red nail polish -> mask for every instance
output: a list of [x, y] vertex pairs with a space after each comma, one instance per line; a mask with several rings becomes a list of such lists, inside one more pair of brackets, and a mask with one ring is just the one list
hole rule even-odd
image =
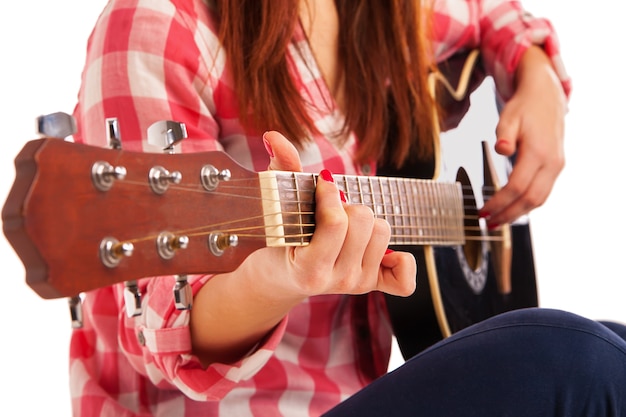
[[342, 190], [339, 190], [340, 198], [342, 202], [347, 203], [347, 200], [345, 194]]
[[496, 223], [489, 223], [487, 224], [488, 230], [492, 231], [498, 229], [500, 226], [500, 224]]
[[385, 255], [395, 252], [394, 251], [394, 250], [388, 248], [387, 250], [386, 248]]
[[263, 143], [266, 150], [268, 154], [271, 158], [274, 158], [274, 153], [272, 148], [269, 142], [263, 136]]
[[485, 211], [480, 210], [478, 214], [479, 216], [479, 218], [488, 218], [490, 217], [490, 213]]
[[331, 172], [329, 170], [325, 169], [320, 172], [320, 176], [321, 176], [323, 180], [333, 183], [334, 181], [334, 179]]

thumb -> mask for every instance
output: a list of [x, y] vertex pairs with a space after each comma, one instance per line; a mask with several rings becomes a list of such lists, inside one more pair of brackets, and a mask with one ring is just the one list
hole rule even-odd
[[270, 157], [270, 163], [268, 167], [269, 170], [291, 171], [300, 172], [302, 171], [302, 167], [298, 151], [292, 143], [280, 133], [275, 131], [269, 131], [264, 133], [263, 138], [264, 145]]
[[508, 156], [512, 156], [515, 152], [517, 148], [517, 141], [519, 136], [520, 122], [517, 118], [510, 116], [505, 107], [500, 116], [500, 118], [496, 127], [496, 142], [494, 146], [496, 152], [501, 155]]

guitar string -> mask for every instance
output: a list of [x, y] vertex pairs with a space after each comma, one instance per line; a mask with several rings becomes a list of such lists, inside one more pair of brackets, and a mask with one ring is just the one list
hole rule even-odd
[[[248, 222], [278, 215], [285, 216], [315, 216], [313, 211], [307, 212], [303, 211], [291, 212], [282, 211], [279, 213], [271, 213], [266, 215], [234, 220], [210, 225], [205, 225], [194, 228], [176, 231], [177, 233], [189, 236], [204, 236], [214, 233], [237, 234], [241, 237], [265, 239], [304, 239], [312, 237], [312, 233], [292, 233], [288, 235], [273, 236], [265, 234], [240, 233], [246, 231], [261, 230], [265, 229], [267, 225], [261, 225], [241, 227], [225, 227], [234, 223]], [[442, 242], [441, 236], [436, 233], [431, 234], [426, 232], [441, 230], [445, 231], [450, 228], [444, 226], [428, 224], [417, 226], [403, 224], [395, 227], [395, 229], [401, 228], [405, 232], [418, 230], [418, 233], [395, 233], [391, 235], [392, 239], [398, 239], [407, 244], [426, 244], [433, 241]], [[170, 185], [171, 189], [188, 192], [208, 193], [215, 195], [247, 199], [260, 200], [262, 197], [236, 194], [229, 190], [241, 191], [245, 189], [258, 190], [258, 187], [244, 187], [233, 185], [239, 180], [232, 180], [228, 182], [220, 184], [220, 191], [208, 191], [198, 185], [174, 184]], [[421, 214], [417, 215], [411, 214], [398, 214], [394, 213], [382, 216], [396, 219], [411, 218], [420, 221], [427, 219], [447, 220], [445, 215], [435, 216]], [[495, 234], [474, 236], [470, 233], [462, 238], [466, 241], [498, 241], [503, 239]], [[314, 228], [314, 223], [295, 222], [269, 226], [286, 229], [295, 228]], [[484, 229], [477, 226], [471, 227], [465, 225], [462, 229], [468, 232], [480, 232]], [[121, 180], [126, 184], [145, 187], [145, 182], [128, 180]], [[157, 236], [148, 236], [140, 238], [126, 240], [130, 242], [137, 242], [153, 239]], [[312, 204], [311, 200], [291, 201], [290, 204]], [[465, 215], [465, 219], [476, 220], [479, 216]], [[371, 192], [368, 196], [381, 197], [381, 193]], [[434, 209], [434, 207], [421, 207], [421, 211]], [[276, 204], [281, 201], [271, 201]]]
[[[403, 233], [396, 235], [395, 234], [391, 237], [400, 237], [404, 240], [409, 240], [413, 243], [413, 238], [424, 241], [431, 241], [435, 238], [441, 239], [439, 235], [431, 235], [423, 234], [424, 230], [428, 231], [429, 227], [435, 230], [441, 230], [442, 226], [431, 226], [425, 225], [420, 228], [422, 232], [414, 235]], [[187, 191], [197, 191], [205, 194], [207, 191], [198, 187], [194, 186], [190, 188], [183, 185], [172, 186], [172, 188]], [[465, 237], [465, 240], [499, 240], [499, 238], [493, 236], [485, 236], [477, 237], [469, 235]], [[212, 191], [211, 193], [218, 195], [224, 195], [232, 197], [249, 198], [258, 199], [258, 197], [242, 196], [239, 194], [229, 194], [221, 192]], [[282, 227], [288, 228], [307, 227], [313, 225], [307, 224], [294, 223], [279, 225]], [[283, 212], [282, 215], [313, 215], [313, 212], [305, 213], [304, 212], [290, 213]], [[312, 234], [291, 234], [286, 238], [301, 237], [308, 237]], [[477, 227], [471, 228], [466, 226], [465, 231], [480, 231], [481, 229]], [[223, 229], [223, 232], [226, 233], [243, 230], [241, 229]], [[198, 229], [205, 229], [215, 227], [220, 225], [215, 225], [211, 226], [203, 226]], [[404, 225], [404, 230], [419, 228]], [[250, 235], [250, 237], [264, 237], [257, 235]], [[204, 231], [196, 234], [209, 234]], [[237, 187], [237, 191], [246, 187]], [[144, 185], [144, 183], [140, 182], [136, 185]], [[273, 217], [276, 213], [267, 215]], [[419, 218], [424, 216], [411, 216]], [[263, 228], [256, 225], [255, 228]], [[397, 218], [398, 214], [392, 216]], [[426, 216], [428, 218], [432, 218], [432, 216]], [[130, 180], [126, 183], [132, 183]], [[310, 203], [309, 200], [304, 203]], [[267, 236], [271, 238], [277, 237]]]

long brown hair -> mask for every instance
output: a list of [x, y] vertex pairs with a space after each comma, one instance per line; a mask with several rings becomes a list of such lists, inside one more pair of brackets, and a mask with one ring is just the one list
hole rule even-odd
[[[356, 157], [359, 162], [382, 159], [400, 166], [410, 156], [427, 157], [432, 154], [433, 113], [435, 105], [428, 90], [427, 77], [432, 68], [431, 51], [427, 49], [425, 24], [429, 21], [423, 14], [421, 3], [415, 0], [335, 0], [339, 18], [339, 55], [344, 73], [346, 129], [354, 131], [360, 142]], [[298, 144], [306, 140], [309, 132], [316, 132], [316, 128], [307, 114], [306, 105], [296, 88], [291, 77], [286, 52], [298, 19], [298, 0], [217, 0], [217, 11], [220, 17], [220, 35], [233, 71], [235, 90], [239, 103], [240, 116], [245, 125], [254, 129], [277, 129]]]

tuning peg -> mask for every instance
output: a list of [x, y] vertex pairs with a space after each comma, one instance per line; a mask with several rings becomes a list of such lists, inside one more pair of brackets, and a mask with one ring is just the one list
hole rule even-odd
[[149, 126], [147, 133], [147, 140], [149, 144], [160, 147], [167, 153], [172, 153], [174, 146], [187, 137], [186, 125], [183, 123], [166, 120], [156, 122]]
[[[174, 146], [187, 137], [186, 124], [167, 120], [153, 123], [148, 129], [147, 134], [147, 140], [149, 144], [159, 147], [166, 153], [174, 153]], [[153, 191], [157, 194], [163, 194], [168, 188], [170, 184], [179, 184], [183, 177], [179, 171], [169, 172], [165, 167], [157, 166], [151, 169], [149, 174], [150, 184]]]
[[76, 123], [74, 117], [64, 112], [53, 113], [39, 116], [36, 120], [37, 133], [46, 137], [64, 139], [76, 133]]
[[68, 304], [70, 312], [71, 320], [71, 327], [75, 329], [83, 327], [83, 323], [82, 302], [80, 296], [76, 296], [68, 298]]
[[[100, 258], [104, 265], [110, 268], [114, 268], [120, 263], [123, 258], [131, 256], [134, 250], [134, 245], [129, 242], [120, 242], [113, 238], [106, 238], [101, 242], [100, 249]], [[97, 189], [104, 191], [109, 190], [112, 186], [114, 181], [124, 179], [127, 173], [126, 168], [121, 166], [113, 166], [107, 162], [97, 161], [92, 167], [92, 180]], [[128, 317], [134, 317], [142, 314], [142, 295], [136, 280], [132, 280], [124, 283], [124, 299], [126, 311]], [[105, 125], [108, 148], [122, 150], [122, 144], [119, 124], [117, 118], [112, 117], [105, 120]]]
[[156, 166], [150, 169], [149, 176], [150, 186], [154, 193], [159, 194], [163, 194], [168, 188], [170, 184], [179, 184], [182, 179], [182, 175], [179, 171], [175, 171], [171, 172], [165, 168], [161, 166]]
[[106, 129], [107, 133], [108, 145], [111, 149], [118, 149], [118, 150], [122, 148], [121, 143], [121, 137], [119, 129], [119, 124], [117, 118], [107, 118], [105, 122], [106, 122]]
[[104, 265], [110, 268], [114, 268], [118, 266], [121, 261], [125, 258], [132, 256], [134, 249], [133, 243], [129, 242], [121, 242], [112, 237], [105, 237], [100, 244], [99, 253], [101, 261]]
[[208, 240], [208, 245], [211, 252], [216, 256], [222, 256], [225, 250], [230, 247], [234, 247], [238, 246], [239, 241], [239, 237], [235, 234], [221, 233], [210, 233]]
[[[76, 126], [75, 119], [69, 114], [61, 112], [58, 112], [40, 116], [36, 118], [36, 129], [37, 133], [44, 137], [64, 139], [72, 135], [76, 132]], [[72, 328], [78, 328], [82, 327], [82, 304], [79, 296], [68, 298], [68, 305], [70, 310], [71, 322]]]
[[142, 295], [140, 290], [136, 281], [133, 280], [125, 282], [124, 297], [126, 312], [128, 317], [134, 317], [140, 315], [142, 312]]
[[204, 188], [208, 191], [213, 191], [217, 188], [218, 184], [222, 181], [229, 181], [231, 178], [231, 174], [230, 170], [226, 169], [221, 171], [212, 165], [208, 164], [203, 166], [201, 170], [201, 181]]
[[107, 162], [103, 161], [96, 161], [92, 166], [91, 175], [94, 186], [101, 191], [108, 191], [113, 185], [115, 180], [122, 180], [126, 177], [127, 171], [125, 167], [121, 166], [113, 166]]
[[178, 250], [182, 249], [186, 249], [189, 243], [189, 237], [185, 235], [175, 235], [169, 232], [161, 232], [157, 237], [156, 241], [157, 251], [159, 255], [162, 259], [172, 259]]
[[[149, 144], [159, 147], [166, 153], [174, 153], [174, 146], [187, 137], [187, 132], [185, 124], [173, 121], [166, 121], [154, 122], [148, 129], [147, 136], [147, 140]], [[164, 259], [169, 259], [173, 257], [176, 250], [186, 248], [190, 239], [186, 236], [176, 236], [167, 232], [160, 234], [157, 240], [157, 248], [160, 256]], [[155, 193], [160, 194], [165, 192], [170, 183], [179, 183], [182, 178], [181, 172], [176, 171], [171, 173], [162, 167], [158, 166], [151, 169], [149, 175], [151, 187]], [[191, 309], [193, 299], [192, 290], [187, 280], [187, 275], [176, 275], [176, 281], [173, 289], [174, 301], [176, 308], [180, 310], [187, 310]]]
[[191, 286], [187, 280], [187, 275], [181, 275], [176, 276], [175, 284], [173, 290], [175, 307], [179, 310], [190, 310], [192, 306], [193, 300], [193, 295]]

